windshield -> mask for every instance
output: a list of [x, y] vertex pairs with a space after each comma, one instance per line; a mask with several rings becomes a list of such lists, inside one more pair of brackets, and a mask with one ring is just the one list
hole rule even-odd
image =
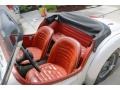
[[17, 38], [19, 37], [17, 37], [19, 30], [18, 32], [18, 28], [17, 26], [7, 13], [3, 11], [0, 11], [0, 84], [1, 82], [6, 70], [8, 62], [10, 61], [12, 54], [13, 56], [15, 45], [16, 45], [15, 43], [17, 42]]

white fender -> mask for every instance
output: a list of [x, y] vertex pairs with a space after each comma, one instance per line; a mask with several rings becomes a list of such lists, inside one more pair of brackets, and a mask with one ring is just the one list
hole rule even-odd
[[95, 53], [94, 59], [93, 60], [88, 69], [88, 70], [85, 81], [86, 84], [94, 84], [95, 81], [100, 71], [104, 64], [108, 59], [114, 51], [120, 47], [120, 33], [119, 33], [115, 35], [114, 35], [111, 37], [106, 38], [100, 45], [97, 49]]

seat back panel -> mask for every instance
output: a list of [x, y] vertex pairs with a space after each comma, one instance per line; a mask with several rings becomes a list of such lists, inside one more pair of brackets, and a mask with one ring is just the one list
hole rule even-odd
[[75, 39], [68, 37], [64, 37], [60, 39], [59, 38], [59, 42], [58, 40], [55, 45], [53, 47], [51, 51], [50, 56], [48, 60], [49, 63], [53, 63], [63, 67], [69, 74], [73, 69], [74, 68], [75, 68], [77, 62], [80, 54], [81, 49], [80, 51], [80, 46], [79, 41], [78, 43]]
[[93, 37], [92, 37], [85, 33], [81, 31], [82, 30], [74, 27], [72, 27], [72, 26], [65, 23], [62, 23], [55, 21], [49, 25], [50, 27], [54, 28], [55, 33], [59, 33], [58, 32], [70, 37], [74, 38], [80, 42], [83, 46], [88, 47], [90, 46], [93, 40]]
[[42, 58], [44, 56], [48, 47], [52, 37], [53, 33], [53, 29], [47, 26], [42, 26], [44, 27], [39, 28], [38, 32], [36, 34], [32, 43], [32, 46], [35, 47], [39, 48], [42, 52], [43, 50]]

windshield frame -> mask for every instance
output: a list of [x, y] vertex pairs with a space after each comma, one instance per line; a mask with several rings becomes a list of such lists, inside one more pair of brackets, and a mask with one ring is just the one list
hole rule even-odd
[[16, 29], [18, 33], [16, 36], [17, 36], [16, 41], [14, 45], [12, 54], [11, 55], [10, 60], [8, 60], [8, 61], [5, 73], [3, 78], [1, 82], [2, 86], [3, 85], [7, 84], [8, 81], [11, 73], [12, 71], [12, 69], [14, 65], [16, 59], [15, 59], [18, 52], [22, 44], [22, 40], [23, 34], [22, 30], [20, 30], [20, 28], [16, 22], [5, 10], [1, 9], [0, 12], [1, 13], [3, 13], [15, 24], [16, 28]]

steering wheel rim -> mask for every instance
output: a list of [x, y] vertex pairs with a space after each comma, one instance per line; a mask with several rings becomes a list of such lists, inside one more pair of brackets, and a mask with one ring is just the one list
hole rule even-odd
[[[32, 55], [27, 49], [22, 46], [21, 47], [21, 48], [26, 57], [29, 61], [32, 66], [39, 72], [40, 72], [40, 69], [37, 63], [33, 60], [33, 56]], [[27, 59], [21, 59], [18, 61], [16, 62], [20, 64], [22, 61], [26, 60]]]

